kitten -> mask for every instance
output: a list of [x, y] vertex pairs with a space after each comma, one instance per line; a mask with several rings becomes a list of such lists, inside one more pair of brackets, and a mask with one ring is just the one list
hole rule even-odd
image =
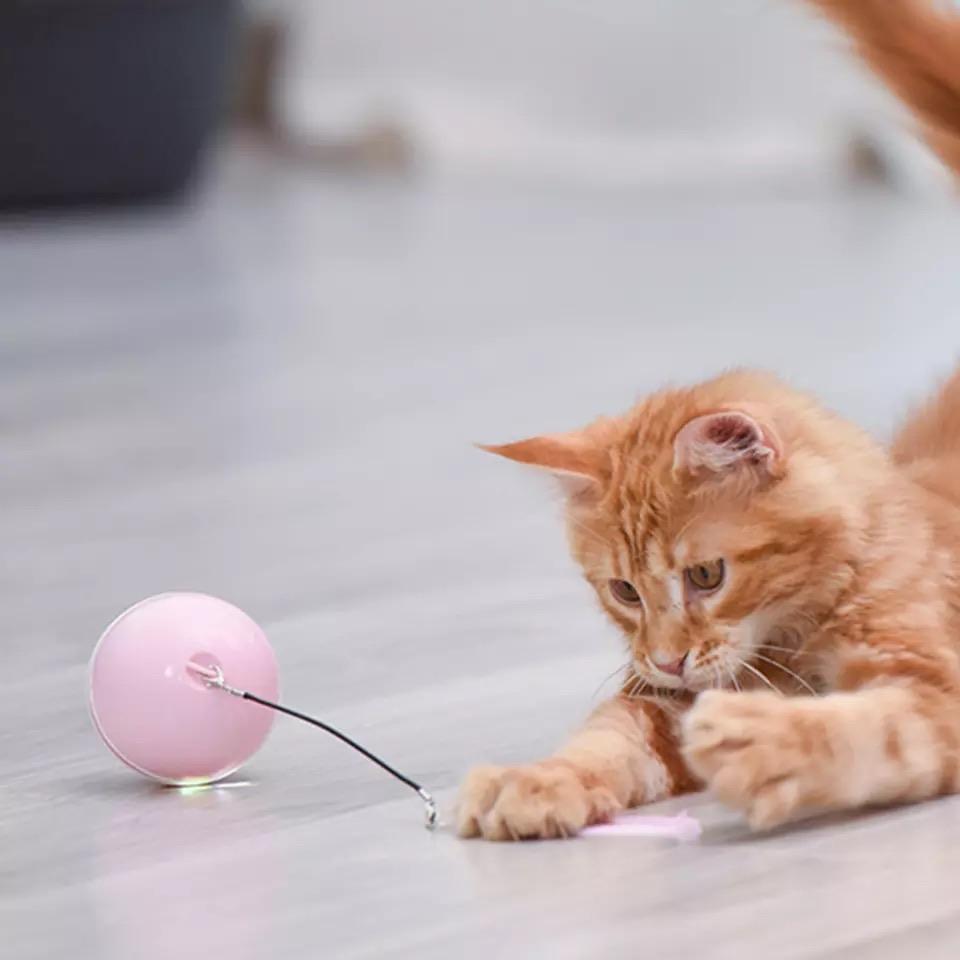
[[488, 450], [553, 472], [565, 485], [569, 544], [605, 611], [627, 638], [633, 665], [619, 695], [598, 708], [585, 725], [555, 756], [527, 766], [478, 768], [468, 775], [460, 795], [457, 826], [460, 834], [497, 840], [566, 836], [629, 807], [706, 786], [725, 803], [745, 813], [754, 828], [768, 828], [811, 813], [925, 798], [960, 790], [960, 369], [931, 402], [911, 419], [888, 452], [855, 427], [768, 375], [738, 371], [690, 388], [660, 391], [621, 417], [600, 420], [578, 432], [529, 439]]
[[[460, 793], [457, 823], [460, 834], [497, 840], [567, 836], [622, 809], [707, 785], [722, 800], [745, 813], [755, 828], [771, 827], [814, 812], [925, 798], [960, 791], [960, 370], [906, 426], [887, 453], [860, 431], [769, 376], [737, 372], [685, 390], [659, 392], [622, 417], [598, 421], [582, 431], [487, 448], [498, 454], [554, 472], [566, 486], [569, 542], [604, 610], [626, 635], [633, 665], [619, 695], [599, 708], [576, 736], [550, 759], [518, 768], [482, 767], [469, 774]], [[960, 174], [960, 14], [932, 0], [807, 0], [850, 34], [859, 55], [915, 114], [926, 142], [948, 167]]]

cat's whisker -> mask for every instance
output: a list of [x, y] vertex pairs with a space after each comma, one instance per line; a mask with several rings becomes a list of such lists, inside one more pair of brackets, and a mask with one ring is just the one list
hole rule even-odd
[[812, 696], [818, 696], [817, 691], [805, 680], [794, 671], [777, 661], [758, 653], [753, 654], [757, 659], [777, 667], [789, 675], [805, 688]]
[[744, 660], [740, 659], [740, 665], [760, 680], [772, 691], [781, 696], [784, 694], [764, 675], [760, 671]]
[[796, 624], [787, 624], [780, 629], [793, 634], [799, 638], [802, 636], [801, 626], [806, 627], [808, 632], [814, 632], [821, 626], [822, 618], [816, 616], [799, 610], [795, 610], [790, 614], [790, 618], [796, 622]]
[[695, 514], [683, 524], [683, 525], [674, 537], [674, 542], [679, 542], [691, 526], [700, 518]]
[[810, 652], [802, 649], [792, 648], [764, 643], [760, 644], [758, 649], [786, 653], [791, 655], [791, 657], [805, 655], [809, 655]]
[[609, 547], [608, 540], [595, 531], [591, 529], [583, 523], [572, 516], [567, 516], [567, 523], [571, 526], [575, 528], [581, 533], [595, 542], [605, 547]]
[[576, 529], [599, 545], [609, 547], [609, 541], [598, 533], [588, 527], [569, 513], [566, 509], [568, 502], [567, 497], [560, 495], [556, 497], [550, 498], [553, 505], [559, 507], [565, 514], [565, 522]]
[[634, 674], [629, 686], [625, 692], [628, 699], [634, 699], [639, 698], [650, 685], [647, 681], [638, 674]]
[[705, 669], [709, 668], [711, 677], [710, 689], [723, 689], [724, 685], [724, 677], [721, 671], [721, 665], [718, 658], [713, 657], [699, 665]]
[[621, 672], [626, 673], [630, 668], [630, 660], [617, 667], [604, 677], [604, 678], [596, 687], [591, 695], [590, 700], [593, 701], [608, 682], [616, 675]]

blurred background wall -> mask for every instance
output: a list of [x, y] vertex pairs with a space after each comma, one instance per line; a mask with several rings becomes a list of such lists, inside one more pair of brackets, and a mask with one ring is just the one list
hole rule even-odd
[[796, 0], [593, 0], [350, 0], [29, 0], [0, 6], [0, 109], [5, 141], [0, 157], [0, 200], [74, 199], [170, 192], [187, 180], [229, 102], [232, 117], [289, 155], [318, 166], [414, 170], [428, 176], [498, 178], [622, 187], [794, 192], [835, 188], [868, 176], [903, 190], [940, 191], [948, 184], [943, 171], [909, 133], [909, 122], [876, 83], [863, 73], [838, 37]]
[[853, 61], [836, 35], [797, 0], [569, 0], [353, 0], [273, 1], [258, 9], [285, 18], [289, 26], [277, 107], [285, 125], [302, 138], [336, 139], [387, 126], [405, 136], [419, 163], [436, 172], [556, 177], [604, 183], [640, 184], [736, 182], [746, 188], [831, 185], [869, 152], [902, 187], [940, 189], [943, 174], [905, 132], [902, 117], [885, 94]]

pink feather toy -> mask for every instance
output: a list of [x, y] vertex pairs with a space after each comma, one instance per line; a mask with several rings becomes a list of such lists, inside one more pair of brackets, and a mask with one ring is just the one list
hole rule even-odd
[[685, 842], [695, 841], [701, 837], [702, 829], [698, 820], [690, 816], [685, 810], [674, 816], [659, 816], [628, 813], [618, 816], [614, 822], [587, 827], [581, 833], [585, 836], [610, 837], [660, 837]]

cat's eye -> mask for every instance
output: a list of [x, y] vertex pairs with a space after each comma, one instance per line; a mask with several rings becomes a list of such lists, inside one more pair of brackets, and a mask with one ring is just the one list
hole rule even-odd
[[696, 590], [702, 592], [709, 592], [717, 589], [722, 585], [725, 575], [725, 564], [721, 558], [713, 561], [696, 564], [686, 569], [686, 576], [689, 583]]
[[636, 588], [629, 582], [625, 580], [615, 579], [609, 580], [609, 588], [612, 594], [620, 603], [630, 606], [638, 606], [642, 604], [642, 600]]

